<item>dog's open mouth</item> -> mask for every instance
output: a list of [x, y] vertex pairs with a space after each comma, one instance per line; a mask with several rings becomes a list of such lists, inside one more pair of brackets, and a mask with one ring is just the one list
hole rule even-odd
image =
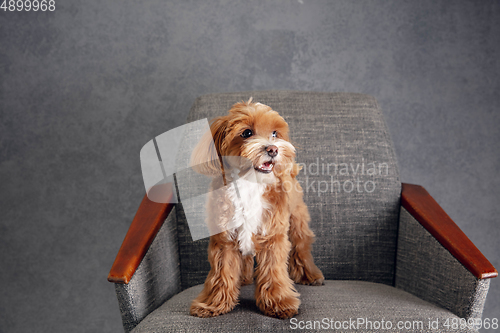
[[255, 167], [256, 170], [263, 173], [270, 173], [272, 170], [274, 165], [273, 165], [272, 161], [268, 161], [264, 163], [257, 167]]

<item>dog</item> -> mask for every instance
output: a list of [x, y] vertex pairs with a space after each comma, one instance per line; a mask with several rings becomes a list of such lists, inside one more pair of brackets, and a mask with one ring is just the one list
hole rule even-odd
[[[323, 285], [324, 275], [315, 264], [311, 252], [311, 245], [314, 240], [314, 234], [309, 227], [310, 216], [303, 200], [302, 189], [296, 178], [301, 168], [295, 161], [295, 148], [290, 142], [288, 125], [282, 117], [269, 106], [259, 103], [254, 103], [250, 100], [234, 104], [227, 115], [214, 119], [208, 132], [192, 153], [191, 163], [196, 172], [214, 177], [221, 170], [225, 176], [213, 178], [207, 201], [207, 224], [217, 226], [223, 231], [210, 237], [208, 255], [211, 268], [200, 294], [192, 303], [190, 309], [191, 316], [211, 317], [228, 313], [238, 304], [240, 286], [256, 282], [255, 297], [257, 306], [265, 315], [282, 319], [290, 318], [297, 314], [300, 303], [299, 294], [293, 284]], [[236, 169], [240, 177], [231, 184], [226, 180], [234, 180], [229, 166], [222, 161], [223, 156], [240, 157], [250, 161], [252, 172]], [[248, 174], [253, 174], [257, 181], [248, 181]], [[232, 229], [225, 228], [231, 224], [239, 226]], [[254, 273], [254, 257], [257, 264]]]

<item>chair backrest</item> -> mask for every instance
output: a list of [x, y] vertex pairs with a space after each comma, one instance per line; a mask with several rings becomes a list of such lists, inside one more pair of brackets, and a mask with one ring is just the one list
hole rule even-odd
[[[315, 261], [327, 279], [363, 280], [393, 285], [401, 185], [393, 145], [381, 112], [375, 99], [367, 95], [348, 93], [324, 93], [281, 91], [263, 91], [204, 95], [195, 101], [188, 118], [188, 122], [206, 118], [210, 120], [218, 116], [225, 115], [234, 103], [253, 97], [254, 101], [269, 105], [284, 117], [290, 128], [290, 137], [297, 150], [297, 162], [303, 164], [304, 168], [297, 177], [303, 186], [305, 200], [312, 219], [310, 225], [317, 238], [312, 250]], [[210, 268], [207, 258], [208, 238], [192, 242], [182, 209], [177, 209], [181, 279], [183, 288], [203, 283]]]

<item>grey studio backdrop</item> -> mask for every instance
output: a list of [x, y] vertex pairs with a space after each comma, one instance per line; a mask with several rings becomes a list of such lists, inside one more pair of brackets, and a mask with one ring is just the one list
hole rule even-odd
[[[241, 1], [134, 1], [57, 1], [55, 12], [0, 12], [0, 332], [119, 332], [123, 329], [113, 285], [105, 279], [144, 193], [139, 157], [140, 148], [153, 137], [185, 123], [193, 99], [205, 93], [271, 89], [358, 92], [373, 95], [379, 101], [396, 147], [402, 181], [423, 185], [494, 265], [500, 269], [499, 233], [500, 199], [500, 2], [496, 0], [468, 1]], [[500, 317], [500, 280], [493, 280], [483, 317]]]

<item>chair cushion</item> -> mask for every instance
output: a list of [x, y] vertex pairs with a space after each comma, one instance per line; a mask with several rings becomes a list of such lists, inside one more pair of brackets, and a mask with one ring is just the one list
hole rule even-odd
[[[242, 287], [239, 304], [231, 313], [211, 318], [199, 318], [188, 315], [191, 302], [201, 290], [203, 285], [194, 286], [176, 295], [144, 319], [132, 332], [248, 332], [322, 331], [330, 331], [383, 332], [387, 331], [428, 332], [429, 322], [437, 322], [439, 326], [437, 332], [447, 331], [445, 325], [447, 319], [451, 326], [454, 321], [458, 321], [458, 317], [446, 310], [427, 302], [399, 289], [382, 284], [360, 281], [340, 281], [326, 280], [324, 286], [315, 287], [298, 285], [297, 288], [301, 295], [301, 304], [298, 315], [291, 319], [283, 320], [268, 317], [262, 314], [255, 304], [254, 285]], [[476, 332], [475, 330], [449, 329], [454, 332]], [[398, 329], [397, 326], [400, 321], [406, 328]], [[419, 321], [424, 327], [417, 327]], [[388, 329], [390, 324], [393, 329]]]

